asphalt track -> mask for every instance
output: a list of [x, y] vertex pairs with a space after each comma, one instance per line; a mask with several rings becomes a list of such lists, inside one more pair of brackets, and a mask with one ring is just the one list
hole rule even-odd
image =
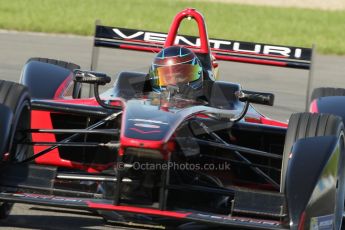
[[[85, 69], [89, 69], [90, 65], [92, 45], [93, 41], [91, 37], [52, 35], [0, 31], [0, 79], [18, 81], [23, 65], [29, 57], [45, 57], [63, 60], [76, 63]], [[258, 107], [260, 111], [272, 118], [286, 121], [291, 113], [305, 110], [305, 101], [308, 71], [236, 63], [220, 62], [220, 80], [236, 82], [241, 83], [244, 89], [276, 93], [275, 107], [268, 107], [262, 106]], [[9, 219], [0, 223], [0, 229], [113, 229], [113, 227], [104, 225], [102, 219], [87, 212], [71, 211], [64, 213], [58, 212], [58, 209], [27, 205], [16, 204]], [[147, 72], [154, 54], [129, 51], [101, 49], [98, 70], [106, 72], [115, 78], [117, 73], [124, 70]], [[313, 87], [324, 86], [345, 87], [345, 57], [316, 55]]]

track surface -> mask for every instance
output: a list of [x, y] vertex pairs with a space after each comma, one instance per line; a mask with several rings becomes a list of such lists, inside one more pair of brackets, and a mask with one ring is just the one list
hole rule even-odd
[[[23, 65], [29, 57], [45, 57], [69, 61], [80, 65], [85, 69], [89, 69], [92, 43], [92, 38], [88, 37], [66, 36], [58, 36], [39, 34], [0, 31], [0, 79], [18, 81]], [[291, 113], [305, 110], [305, 98], [308, 72], [301, 70], [284, 69], [276, 67], [271, 67], [234, 63], [220, 62], [220, 80], [236, 82], [241, 83], [244, 89], [272, 92], [276, 94], [276, 99], [274, 108], [259, 107], [259, 110], [273, 118], [286, 121]], [[85, 212], [71, 211], [67, 213], [60, 213], [54, 209], [35, 206], [16, 204], [10, 218], [4, 222], [0, 222], [0, 229], [35, 229], [114, 229], [111, 227], [104, 225], [102, 219]], [[115, 78], [116, 74], [123, 70], [129, 70], [145, 72], [147, 71], [153, 58], [154, 54], [117, 50], [109, 50], [101, 49], [98, 70], [106, 72]], [[329, 56], [317, 56], [315, 62], [314, 87], [323, 86], [345, 87], [345, 57]]]

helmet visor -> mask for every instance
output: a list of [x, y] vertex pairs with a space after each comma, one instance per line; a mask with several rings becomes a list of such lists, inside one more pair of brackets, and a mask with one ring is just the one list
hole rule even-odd
[[160, 66], [156, 67], [155, 75], [156, 74], [154, 81], [158, 86], [163, 87], [170, 85], [176, 85], [179, 83], [187, 83], [192, 82], [199, 79], [201, 76], [201, 68], [199, 65], [185, 64], [179, 64], [181, 65]]

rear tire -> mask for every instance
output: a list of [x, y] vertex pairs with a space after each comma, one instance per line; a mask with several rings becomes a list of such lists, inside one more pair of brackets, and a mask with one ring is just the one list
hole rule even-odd
[[37, 61], [45, 63], [47, 63], [62, 67], [67, 69], [73, 72], [73, 70], [78, 69], [80, 69], [80, 66], [76, 64], [69, 62], [53, 59], [37, 57], [31, 57], [27, 62], [33, 61]]
[[341, 149], [341, 154], [338, 165], [338, 186], [336, 192], [336, 201], [334, 213], [335, 213], [335, 229], [340, 229], [342, 221], [343, 210], [344, 210], [345, 183], [344, 156], [345, 158], [344, 139], [344, 126], [340, 117], [328, 114], [304, 113], [296, 113], [292, 114], [289, 120], [288, 128], [286, 136], [282, 162], [281, 183], [281, 192], [285, 192], [285, 182], [287, 169], [289, 162], [289, 158], [293, 145], [297, 140], [306, 138], [310, 137], [323, 136], [328, 136], [333, 135], [339, 137], [340, 141]]
[[313, 90], [311, 98], [311, 102], [312, 101], [316, 99], [321, 97], [336, 96], [345, 96], [345, 89], [341, 88], [340, 88], [322, 87], [321, 88], [317, 88]]
[[61, 97], [62, 92], [66, 96], [71, 96], [75, 98], [80, 98], [81, 94], [81, 83], [72, 82], [73, 80], [73, 70], [80, 69], [80, 66], [73, 63], [52, 59], [34, 57], [36, 58], [31, 58], [27, 61], [22, 70], [22, 74], [20, 79], [20, 83], [27, 86], [32, 98], [39, 99], [52, 99], [56, 97]]
[[[30, 96], [26, 87], [20, 84], [12, 82], [0, 80], [0, 104], [2, 105], [0, 114], [12, 113], [14, 116], [6, 116], [6, 119], [0, 119], [0, 127], [9, 127], [4, 137], [0, 142], [0, 148], [2, 152], [0, 153], [1, 159], [14, 162], [19, 162], [32, 155], [33, 153], [32, 147], [28, 145], [18, 144], [19, 141], [31, 141], [31, 135], [20, 130], [30, 129]], [[4, 202], [0, 204], [0, 219], [4, 219], [9, 215], [14, 203]]]

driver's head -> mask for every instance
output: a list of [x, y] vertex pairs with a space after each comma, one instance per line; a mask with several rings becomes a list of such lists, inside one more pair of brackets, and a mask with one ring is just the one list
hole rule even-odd
[[200, 61], [196, 55], [189, 49], [183, 47], [177, 46], [172, 46], [161, 50], [155, 58], [153, 62], [149, 72], [149, 76], [151, 83], [152, 87], [155, 91], [159, 91], [164, 90], [169, 86], [175, 86], [179, 87], [188, 86], [188, 88], [197, 90], [202, 87], [202, 73], [203, 75], [202, 67]]

